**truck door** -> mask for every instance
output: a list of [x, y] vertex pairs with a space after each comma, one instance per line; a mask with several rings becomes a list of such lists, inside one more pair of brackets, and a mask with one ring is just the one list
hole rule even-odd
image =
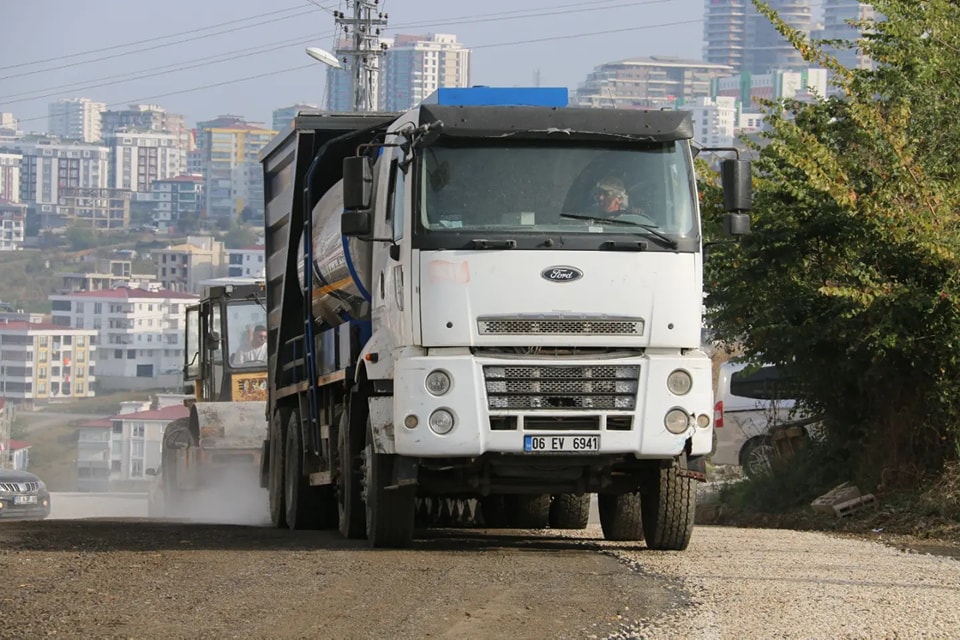
[[372, 301], [372, 316], [376, 330], [387, 330], [392, 334], [394, 344], [408, 343], [410, 334], [409, 288], [411, 280], [409, 245], [403, 241], [409, 201], [408, 187], [411, 164], [404, 170], [401, 161], [404, 152], [393, 148], [385, 182], [377, 195], [377, 212], [374, 224], [375, 237], [392, 239], [393, 245], [382, 244], [374, 249], [372, 262], [374, 279], [371, 293]]

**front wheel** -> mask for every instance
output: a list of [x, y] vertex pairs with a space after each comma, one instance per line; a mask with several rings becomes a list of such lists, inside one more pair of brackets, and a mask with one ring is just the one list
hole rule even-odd
[[367, 438], [364, 453], [364, 492], [367, 539], [371, 547], [406, 547], [411, 543], [414, 531], [416, 507], [416, 485], [390, 487], [393, 481], [393, 466], [397, 455], [377, 453], [374, 449], [373, 436], [368, 419]]
[[549, 519], [551, 498], [550, 494], [521, 494], [508, 501], [509, 507], [508, 517], [516, 528], [527, 529], [545, 529], [549, 524]]
[[696, 505], [696, 479], [680, 475], [681, 461], [677, 460], [669, 467], [661, 467], [656, 482], [641, 499], [643, 528], [648, 548], [656, 550], [684, 550], [688, 546], [694, 525]]
[[599, 494], [598, 500], [599, 517], [602, 531], [605, 539], [613, 541], [638, 541], [644, 538], [644, 530], [641, 515], [641, 498], [639, 493], [629, 493], [620, 495]]

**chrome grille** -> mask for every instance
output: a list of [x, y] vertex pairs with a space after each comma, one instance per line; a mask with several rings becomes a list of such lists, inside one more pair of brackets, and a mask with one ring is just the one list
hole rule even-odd
[[29, 481], [27, 482], [20, 482], [16, 483], [12, 482], [0, 482], [0, 490], [10, 493], [33, 493], [39, 490], [40, 483], [35, 481]]
[[541, 409], [630, 410], [635, 409], [640, 365], [599, 365], [571, 365], [541, 366], [513, 365], [505, 366], [487, 365], [483, 367], [489, 410]]
[[643, 335], [644, 321], [640, 319], [598, 319], [536, 317], [538, 318], [478, 318], [478, 333], [483, 335]]

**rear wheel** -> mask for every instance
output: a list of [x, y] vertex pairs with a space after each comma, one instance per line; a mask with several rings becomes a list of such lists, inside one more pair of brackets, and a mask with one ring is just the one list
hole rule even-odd
[[527, 529], [539, 529], [546, 528], [549, 524], [549, 519], [551, 498], [551, 494], [520, 494], [507, 502], [510, 506], [508, 516], [512, 521], [515, 527]]
[[754, 438], [746, 443], [741, 451], [740, 458], [740, 462], [744, 472], [748, 476], [753, 478], [769, 474], [772, 469], [772, 464], [776, 454], [776, 449], [766, 438]]
[[586, 528], [589, 520], [590, 500], [590, 494], [577, 495], [573, 494], [560, 494], [552, 497], [549, 513], [549, 524], [551, 528], [575, 530]]
[[644, 530], [641, 517], [641, 497], [639, 493], [629, 493], [620, 495], [612, 495], [602, 494], [598, 495], [598, 504], [600, 524], [605, 539], [615, 541], [638, 541], [644, 539]]
[[372, 432], [368, 420], [366, 445], [364, 451], [364, 490], [367, 539], [371, 547], [408, 547], [413, 537], [416, 505], [416, 485], [387, 488], [393, 483], [393, 467], [397, 455], [375, 453]]
[[676, 460], [673, 465], [659, 469], [658, 481], [648, 493], [644, 493], [641, 501], [642, 509], [643, 528], [648, 548], [656, 550], [684, 550], [688, 546], [694, 525], [696, 505], [696, 479], [680, 476], [681, 462]]
[[295, 408], [291, 411], [287, 425], [284, 454], [285, 466], [284, 498], [286, 523], [290, 529], [315, 529], [324, 527], [325, 503], [325, 491], [329, 487], [311, 487], [303, 465], [303, 451], [300, 416], [299, 409]]
[[285, 452], [285, 432], [289, 411], [282, 408], [274, 412], [274, 417], [270, 426], [269, 437], [270, 447], [268, 461], [268, 484], [269, 506], [271, 521], [274, 527], [283, 528], [287, 526], [285, 500], [284, 502], [285, 484], [284, 464]]
[[366, 533], [364, 505], [362, 499], [362, 492], [360, 454], [354, 446], [354, 440], [351, 436], [347, 411], [341, 415], [337, 436], [337, 452], [336, 478], [339, 531], [346, 538], [362, 538]]

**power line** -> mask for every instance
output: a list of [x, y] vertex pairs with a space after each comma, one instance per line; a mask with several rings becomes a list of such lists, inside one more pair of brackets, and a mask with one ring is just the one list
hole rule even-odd
[[474, 45], [469, 48], [474, 49], [506, 46], [510, 46], [558, 40], [569, 39], [634, 31], [699, 23], [703, 22], [702, 18], [693, 20], [679, 21], [659, 24], [634, 27], [628, 27], [617, 29], [582, 33], [532, 39], [502, 43], [494, 43], [482, 45]]
[[[436, 21], [402, 23], [392, 30], [399, 28], [443, 26], [480, 23], [503, 19], [516, 19], [535, 18], [581, 12], [585, 6], [606, 5], [611, 6], [596, 7], [597, 10], [613, 9], [626, 7], [659, 4], [676, 0], [646, 0], [635, 2], [620, 3], [611, 5], [610, 2], [617, 2], [617, 0], [594, 0], [590, 2], [572, 3], [543, 7], [479, 14], [471, 16], [464, 16]], [[97, 78], [87, 81], [54, 86], [0, 97], [0, 102], [10, 104], [57, 95], [67, 89], [74, 91], [97, 88], [114, 84], [121, 84], [121, 82], [111, 83], [91, 84], [89, 85], [85, 82], [93, 82], [98, 83], [102, 81], [129, 77], [129, 80], [123, 80], [123, 82], [139, 80], [144, 78], [197, 68], [206, 64], [217, 64], [225, 60], [208, 59], [206, 63], [178, 63], [149, 68], [122, 74]], [[289, 39], [283, 40], [225, 53], [215, 54], [209, 58], [219, 58], [223, 56], [244, 57], [248, 56], [251, 51], [257, 50], [263, 53], [276, 50], [282, 47], [268, 49], [262, 48], [283, 43], [292, 44]], [[326, 11], [332, 11], [312, 0], [309, 6], [315, 6]], [[139, 75], [147, 72], [164, 70], [170, 69], [161, 73], [146, 75]], [[570, 7], [577, 7], [573, 10], [545, 11], [545, 9], [566, 9]], [[20, 98], [30, 94], [38, 94], [28, 98]], [[296, 8], [289, 8], [282, 11], [290, 11]], [[317, 37], [319, 38], [326, 37], [326, 33]], [[10, 98], [17, 98], [15, 101]], [[17, 76], [8, 76], [8, 78]]]
[[[313, 13], [313, 8], [311, 10], [260, 22], [255, 24], [236, 27], [209, 34], [205, 34], [184, 39], [169, 43], [160, 44], [135, 50], [126, 54], [140, 53], [206, 38], [248, 29]], [[5, 76], [0, 76], [0, 80], [4, 80], [32, 75], [52, 71], [75, 67], [115, 58], [111, 55], [61, 65], [54, 67], [23, 72]]]
[[[51, 62], [58, 62], [66, 59], [94, 54], [166, 39], [213, 29], [296, 10], [309, 5], [297, 5], [297, 6], [242, 18], [203, 27], [194, 28], [189, 30], [126, 43], [119, 44], [101, 48], [57, 56], [55, 57], [10, 65], [0, 66], [0, 71]], [[311, 4], [326, 9], [311, 0]]]

